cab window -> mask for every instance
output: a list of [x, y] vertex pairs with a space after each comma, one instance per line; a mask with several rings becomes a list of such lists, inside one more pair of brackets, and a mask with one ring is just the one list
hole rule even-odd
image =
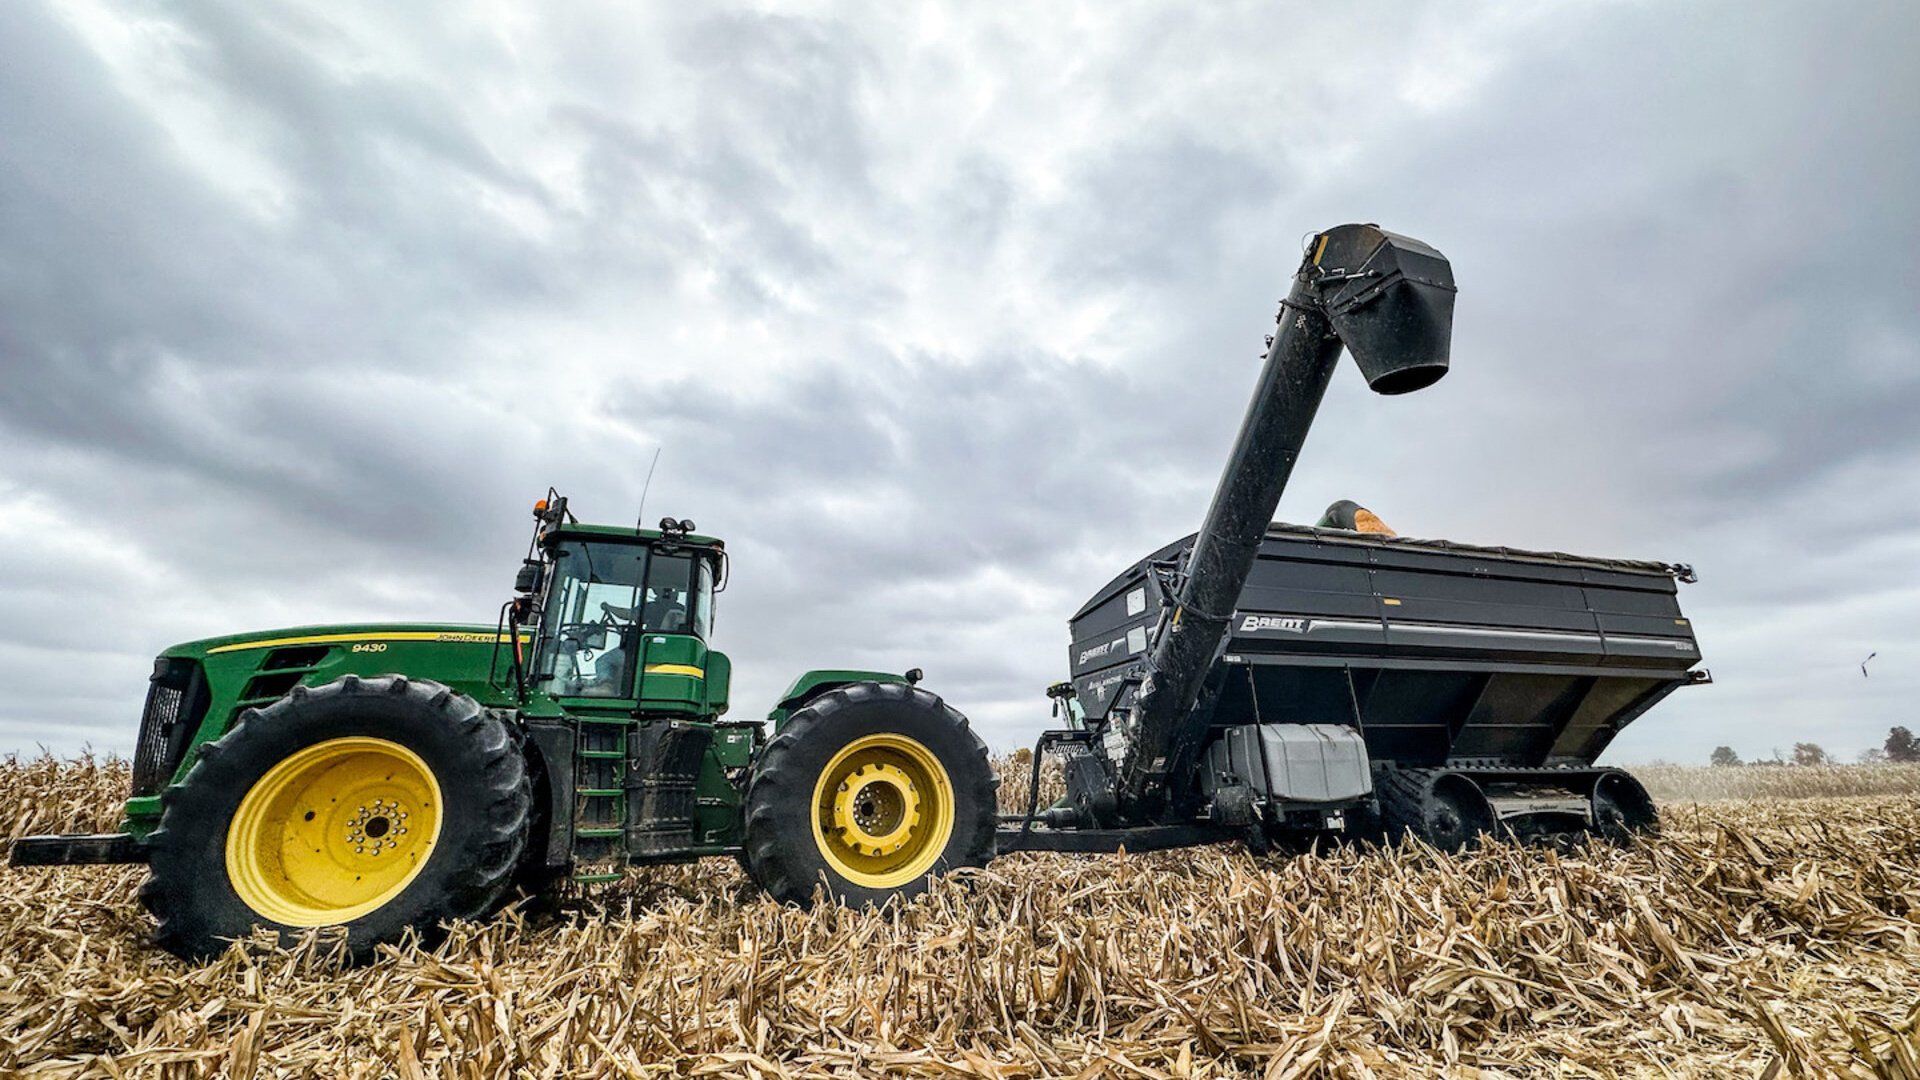
[[692, 632], [692, 608], [690, 590], [691, 559], [684, 555], [655, 555], [649, 570], [641, 619], [642, 627], [648, 631], [683, 634]]
[[713, 623], [714, 591], [714, 574], [712, 561], [704, 558], [697, 561], [695, 569], [695, 590], [693, 616], [693, 632], [704, 641], [710, 641]]

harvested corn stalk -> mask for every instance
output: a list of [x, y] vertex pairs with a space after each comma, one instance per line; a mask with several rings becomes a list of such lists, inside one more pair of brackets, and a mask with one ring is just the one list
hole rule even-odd
[[[1416, 846], [1257, 857], [1230, 846], [1144, 856], [1018, 855], [940, 883], [915, 904], [877, 911], [781, 908], [752, 891], [729, 860], [653, 870], [569, 901], [556, 918], [460, 927], [437, 949], [396, 948], [372, 965], [344, 969], [322, 935], [296, 949], [238, 945], [216, 962], [192, 968], [153, 948], [134, 896], [139, 869], [0, 870], [0, 1073], [48, 1076], [248, 1073], [258, 1076], [643, 1075], [1169, 1076], [1600, 1075], [1912, 1075], [1920, 1044], [1920, 795], [1855, 798], [1720, 800], [1670, 808], [1664, 835], [1631, 847], [1561, 851], [1499, 844], [1459, 857]], [[10, 831], [110, 828], [127, 779], [122, 764], [39, 760], [0, 762], [0, 819]]]

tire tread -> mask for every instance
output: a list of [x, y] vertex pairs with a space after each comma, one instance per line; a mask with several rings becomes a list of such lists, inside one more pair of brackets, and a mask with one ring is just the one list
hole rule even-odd
[[[892, 702], [909, 707], [927, 719], [950, 725], [966, 737], [968, 745], [961, 768], [948, 770], [956, 789], [967, 784], [966, 800], [956, 797], [956, 812], [969, 802], [974, 810], [971, 820], [955, 820], [955, 830], [962, 843], [947, 849], [959, 855], [928, 875], [888, 892], [911, 896], [922, 890], [931, 874], [967, 866], [983, 866], [994, 857], [998, 814], [996, 791], [999, 782], [990, 765], [987, 748], [962, 715], [930, 691], [902, 683], [860, 682], [828, 690], [793, 712], [779, 733], [770, 740], [757, 760], [746, 794], [744, 861], [750, 877], [777, 901], [807, 906], [813, 899], [817, 880], [804, 876], [793, 856], [795, 844], [785, 833], [793, 815], [811, 810], [797, 803], [816, 781], [795, 758], [813, 741], [825, 737], [836, 716], [849, 709], [876, 702]], [[837, 899], [849, 899], [838, 890], [831, 890]]]
[[[455, 731], [470, 729], [476, 733], [459, 739], [462, 750], [480, 758], [473, 769], [485, 786], [476, 802], [484, 808], [484, 822], [469, 849], [450, 869], [430, 924], [412, 926], [425, 940], [439, 937], [444, 920], [485, 918], [502, 903], [528, 840], [532, 793], [524, 757], [510, 727], [511, 715], [482, 709], [478, 702], [439, 683], [397, 675], [366, 678], [350, 675], [320, 687], [297, 686], [269, 707], [246, 710], [227, 732], [200, 747], [195, 765], [182, 780], [162, 791], [162, 820], [146, 842], [150, 872], [140, 891], [141, 901], [157, 921], [156, 942], [177, 955], [202, 959], [225, 948], [225, 939], [198, 900], [203, 893], [194, 873], [205, 855], [195, 847], [207, 845], [208, 811], [237, 786], [250, 786], [259, 763], [249, 761], [259, 731], [268, 726], [292, 722], [306, 712], [337, 698], [383, 695], [414, 700], [416, 708]], [[367, 959], [387, 937], [349, 941], [349, 950], [358, 959]], [[213, 824], [224, 833], [226, 820]]]

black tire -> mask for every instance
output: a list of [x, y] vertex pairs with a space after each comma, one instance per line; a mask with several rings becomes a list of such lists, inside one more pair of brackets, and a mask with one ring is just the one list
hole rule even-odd
[[[983, 742], [972, 732], [965, 717], [926, 690], [904, 684], [858, 683], [831, 690], [793, 713], [779, 734], [768, 743], [757, 761], [746, 796], [744, 864], [760, 888], [781, 902], [809, 906], [818, 885], [832, 898], [852, 906], [880, 905], [893, 897], [909, 898], [923, 892], [932, 876], [958, 868], [985, 866], [994, 856], [998, 814], [995, 778]], [[881, 889], [848, 878], [833, 866], [815, 834], [815, 791], [823, 773], [842, 751], [868, 736], [900, 735], [931, 751], [949, 780], [952, 802], [952, 832], [927, 871], [909, 880]]]
[[531, 799], [525, 841], [518, 863], [497, 906], [499, 910], [511, 909], [527, 920], [544, 919], [557, 914], [561, 906], [561, 890], [572, 874], [569, 865], [553, 866], [548, 864], [551, 825], [554, 800], [541, 751], [521, 725], [509, 723], [508, 727], [527, 772]]
[[508, 720], [438, 683], [393, 676], [366, 679], [350, 675], [320, 688], [299, 687], [267, 708], [247, 711], [224, 736], [202, 747], [190, 772], [162, 794], [162, 821], [146, 842], [151, 872], [140, 897], [158, 921], [156, 942], [184, 959], [206, 958], [222, 951], [230, 939], [248, 936], [256, 926], [275, 929], [285, 944], [306, 930], [262, 916], [244, 901], [229, 877], [227, 850], [230, 828], [244, 798], [268, 772], [297, 752], [337, 739], [362, 736], [399, 744], [422, 761], [440, 791], [439, 832], [411, 880], [378, 907], [344, 923], [347, 949], [356, 961], [370, 958], [379, 944], [397, 941], [411, 929], [428, 942], [439, 940], [446, 920], [484, 918], [504, 900], [527, 843], [531, 796], [524, 755]]

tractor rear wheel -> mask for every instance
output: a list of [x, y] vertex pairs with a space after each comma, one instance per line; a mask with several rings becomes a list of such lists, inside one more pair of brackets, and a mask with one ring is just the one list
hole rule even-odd
[[894, 896], [910, 897], [924, 891], [931, 876], [954, 868], [983, 866], [995, 855], [996, 785], [985, 747], [962, 715], [929, 692], [905, 684], [859, 683], [832, 690], [795, 712], [761, 754], [747, 792], [745, 862], [752, 878], [778, 901], [807, 905], [820, 885], [830, 897], [854, 905], [877, 905]]
[[162, 819], [147, 843], [151, 875], [140, 896], [158, 921], [157, 942], [183, 958], [207, 958], [259, 926], [277, 930], [284, 943], [309, 927], [344, 925], [348, 951], [362, 961], [411, 930], [428, 940], [438, 937], [443, 921], [489, 915], [505, 896], [526, 845], [531, 799], [524, 755], [506, 721], [441, 684], [392, 676], [368, 679], [349, 676], [317, 689], [299, 688], [267, 708], [247, 711], [224, 736], [204, 746], [185, 779], [164, 792]]

